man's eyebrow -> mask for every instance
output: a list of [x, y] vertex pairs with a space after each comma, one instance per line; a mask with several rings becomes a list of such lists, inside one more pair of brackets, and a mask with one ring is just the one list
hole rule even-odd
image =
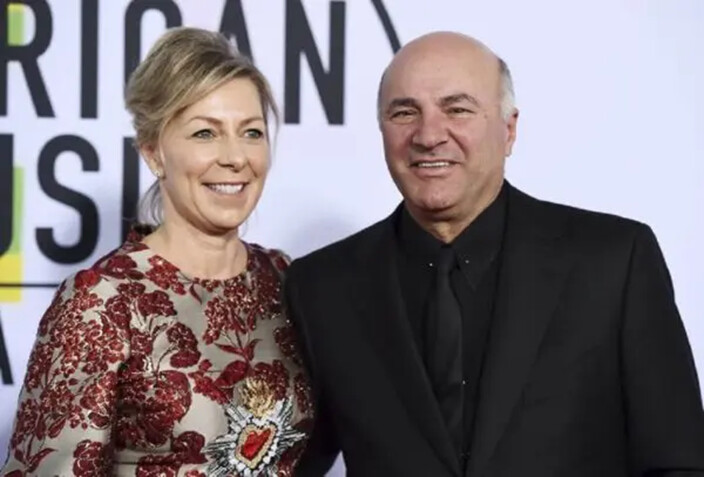
[[[441, 107], [445, 107], [462, 102], [468, 102], [477, 107], [481, 107], [481, 103], [473, 96], [466, 93], [457, 93], [442, 97], [438, 102]], [[402, 107], [411, 107], [421, 109], [418, 103], [414, 98], [408, 97], [398, 97], [400, 98], [395, 98], [390, 101], [386, 109], [387, 112], [395, 108]]]
[[441, 107], [446, 107], [458, 103], [466, 101], [471, 103], [477, 107], [481, 106], [480, 102], [474, 97], [466, 93], [459, 93], [455, 94], [449, 95], [440, 99], [439, 103]]
[[395, 108], [400, 107], [409, 107], [420, 108], [416, 100], [412, 98], [408, 97], [401, 97], [399, 98], [395, 98], [390, 101], [386, 109], [389, 111]]

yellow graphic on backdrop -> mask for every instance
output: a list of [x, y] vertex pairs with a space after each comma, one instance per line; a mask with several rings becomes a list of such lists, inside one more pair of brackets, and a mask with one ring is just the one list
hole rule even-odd
[[[13, 284], [18, 284], [22, 282], [23, 276], [23, 259], [21, 251], [21, 230], [23, 178], [22, 169], [15, 167], [13, 173], [13, 234], [10, 246], [6, 253], [0, 256], [0, 283]], [[0, 287], [0, 302], [17, 302], [21, 300], [21, 288], [17, 287], [8, 288], [4, 287]]]
[[[13, 232], [11, 244], [6, 253], [0, 256], [0, 283], [13, 284], [21, 284], [23, 277], [23, 259], [21, 251], [21, 228], [23, 180], [22, 169], [15, 167], [13, 171]], [[9, 3], [8, 12], [7, 36], [6, 40], [8, 45], [18, 45], [24, 43], [24, 6], [16, 3]], [[17, 302], [21, 300], [21, 288], [17, 287], [8, 288], [0, 286], [0, 302]]]

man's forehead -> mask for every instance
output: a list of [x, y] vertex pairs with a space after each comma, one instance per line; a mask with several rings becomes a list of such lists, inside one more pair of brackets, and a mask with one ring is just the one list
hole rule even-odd
[[399, 90], [406, 90], [409, 94], [412, 90], [417, 94], [427, 93], [441, 95], [448, 94], [452, 90], [461, 90], [469, 88], [480, 88], [496, 82], [499, 77], [498, 62], [474, 61], [470, 58], [455, 58], [436, 55], [434, 57], [412, 58], [408, 61], [401, 61], [391, 64], [385, 75], [384, 81], [387, 92]]
[[431, 101], [437, 103], [452, 99], [456, 101], [461, 100], [474, 100], [493, 93], [495, 89], [490, 86], [490, 82], [496, 81], [474, 75], [456, 73], [452, 74], [446, 74], [442, 71], [431, 71], [426, 75], [422, 75], [417, 72], [405, 75], [389, 75], [385, 80], [382, 96], [388, 101], [400, 98], [409, 98], [421, 101]]
[[452, 67], [479, 70], [487, 70], [496, 66], [498, 60], [495, 54], [482, 45], [469, 42], [450, 42], [422, 41], [418, 43], [411, 43], [397, 53], [389, 65], [389, 70], [428, 69], [448, 69]]

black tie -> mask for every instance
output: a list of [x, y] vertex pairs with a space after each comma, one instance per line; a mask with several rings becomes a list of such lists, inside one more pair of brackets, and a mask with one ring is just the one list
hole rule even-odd
[[427, 369], [434, 392], [451, 437], [458, 452], [462, 451], [463, 399], [462, 381], [463, 377], [462, 348], [462, 318], [459, 304], [451, 285], [450, 275], [457, 262], [452, 247], [443, 247], [436, 261], [432, 264], [436, 269], [434, 285], [430, 292], [425, 327], [426, 359]]

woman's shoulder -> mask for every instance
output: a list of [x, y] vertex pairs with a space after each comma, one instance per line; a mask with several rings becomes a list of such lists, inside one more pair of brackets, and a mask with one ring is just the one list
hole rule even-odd
[[128, 240], [119, 246], [102, 255], [92, 264], [87, 267], [80, 269], [65, 277], [59, 287], [59, 291], [64, 292], [85, 289], [94, 289], [98, 287], [109, 289], [115, 289], [119, 283], [126, 279], [133, 280], [143, 279], [145, 275], [139, 260], [134, 255], [140, 251], [138, 244]]
[[276, 248], [268, 248], [256, 243], [251, 243], [247, 242], [246, 246], [250, 254], [252, 254], [255, 260], [262, 260], [273, 265], [276, 269], [278, 271], [282, 273], [286, 270], [291, 262], [291, 257], [283, 250]]

